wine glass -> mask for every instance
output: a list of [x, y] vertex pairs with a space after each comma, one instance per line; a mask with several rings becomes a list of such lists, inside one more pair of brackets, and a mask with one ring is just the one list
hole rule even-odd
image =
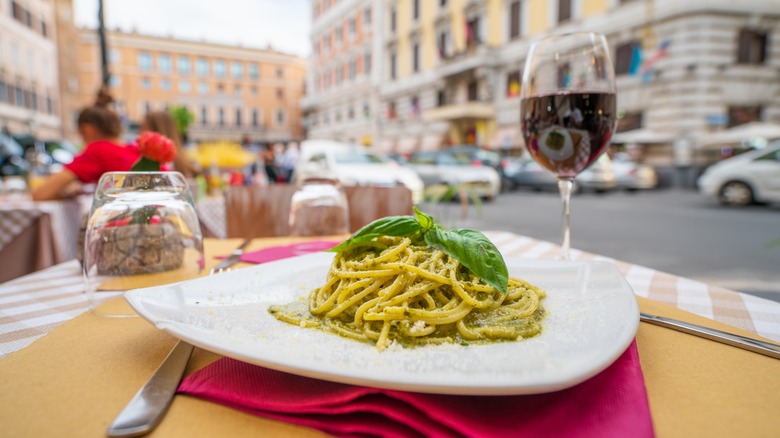
[[521, 129], [527, 150], [536, 162], [556, 175], [562, 203], [562, 238], [560, 259], [570, 260], [570, 201], [575, 177], [600, 157], [609, 145], [616, 123], [616, 90], [614, 72], [606, 39], [600, 33], [580, 32], [560, 35], [552, 35], [532, 43], [524, 68], [521, 93]]
[[204, 268], [203, 239], [200, 225], [188, 185], [183, 175], [177, 172], [108, 172], [101, 177], [95, 191], [92, 208], [85, 230], [83, 262], [83, 270], [90, 312], [100, 316], [127, 317], [136, 315], [125, 303], [116, 301], [97, 306], [115, 295], [107, 292], [162, 285], [191, 279], [200, 275]]
[[305, 179], [292, 197], [289, 219], [290, 234], [294, 236], [319, 236], [348, 234], [350, 229], [349, 218], [349, 209], [346, 197], [339, 184], [337, 179], [328, 177], [315, 177]]

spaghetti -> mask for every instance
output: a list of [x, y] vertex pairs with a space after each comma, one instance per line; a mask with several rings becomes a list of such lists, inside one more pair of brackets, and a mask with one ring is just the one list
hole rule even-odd
[[307, 312], [296, 311], [294, 305], [270, 307], [269, 312], [279, 320], [304, 327], [316, 327], [356, 340], [375, 343], [378, 349], [384, 349], [396, 342], [404, 346], [450, 343], [464, 344], [497, 341], [521, 340], [540, 334], [545, 313], [540, 301], [545, 295], [544, 291], [521, 280], [510, 277], [506, 294], [484, 283], [455, 259], [433, 247], [415, 244], [407, 237], [380, 237], [365, 244], [336, 254], [324, 285], [310, 292]]

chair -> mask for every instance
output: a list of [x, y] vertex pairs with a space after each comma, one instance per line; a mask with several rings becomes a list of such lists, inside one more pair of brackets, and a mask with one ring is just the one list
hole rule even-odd
[[[289, 235], [288, 220], [292, 196], [296, 190], [296, 186], [289, 184], [276, 184], [263, 187], [230, 187], [225, 194], [226, 224], [227, 238], [250, 238], [284, 236]], [[352, 233], [373, 220], [386, 216], [412, 214], [412, 204], [411, 191], [404, 186], [384, 187], [362, 186], [344, 187], [350, 211], [350, 228]]]

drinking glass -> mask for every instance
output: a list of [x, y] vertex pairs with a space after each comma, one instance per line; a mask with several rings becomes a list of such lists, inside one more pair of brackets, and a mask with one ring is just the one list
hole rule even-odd
[[560, 259], [570, 260], [570, 208], [571, 194], [575, 177], [595, 161], [608, 148], [616, 123], [616, 92], [614, 72], [606, 40], [602, 34], [588, 32], [553, 35], [532, 43], [523, 72], [521, 95], [521, 129], [527, 150], [536, 162], [556, 175], [562, 203], [562, 238]]
[[90, 312], [101, 316], [118, 317], [135, 316], [134, 312], [121, 302], [111, 307], [97, 305], [114, 295], [103, 291], [119, 291], [167, 284], [194, 278], [200, 275], [204, 267], [203, 242], [201, 229], [187, 182], [181, 173], [175, 172], [111, 172], [103, 175], [97, 185], [90, 215], [86, 225], [83, 261], [83, 271]]
[[349, 208], [346, 197], [337, 180], [333, 178], [318, 177], [303, 180], [292, 198], [289, 219], [290, 234], [294, 236], [319, 236], [348, 234], [350, 229], [349, 218]]

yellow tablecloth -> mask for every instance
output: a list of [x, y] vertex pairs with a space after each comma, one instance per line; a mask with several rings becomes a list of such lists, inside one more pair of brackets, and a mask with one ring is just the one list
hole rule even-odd
[[[106, 319], [86, 313], [60, 326], [31, 345], [0, 360], [0, 434], [8, 437], [71, 436], [85, 437], [103, 436], [110, 422], [154, 371], [175, 343], [175, 339], [140, 318]], [[777, 408], [780, 404], [780, 361], [732, 347], [644, 323], [639, 328], [637, 341], [655, 428], [659, 437], [680, 436], [777, 436], [780, 426]], [[249, 436], [321, 436], [319, 432], [257, 417], [211, 403], [185, 396], [177, 396], [167, 416], [152, 436], [178, 437]], [[756, 335], [651, 300], [639, 298], [641, 310], [752, 336]], [[197, 348], [187, 370], [188, 374], [217, 359], [218, 355]], [[214, 264], [213, 255], [228, 253], [240, 240], [226, 240], [208, 244], [208, 260]], [[271, 244], [289, 243], [290, 239], [259, 239], [250, 246], [250, 250]]]

